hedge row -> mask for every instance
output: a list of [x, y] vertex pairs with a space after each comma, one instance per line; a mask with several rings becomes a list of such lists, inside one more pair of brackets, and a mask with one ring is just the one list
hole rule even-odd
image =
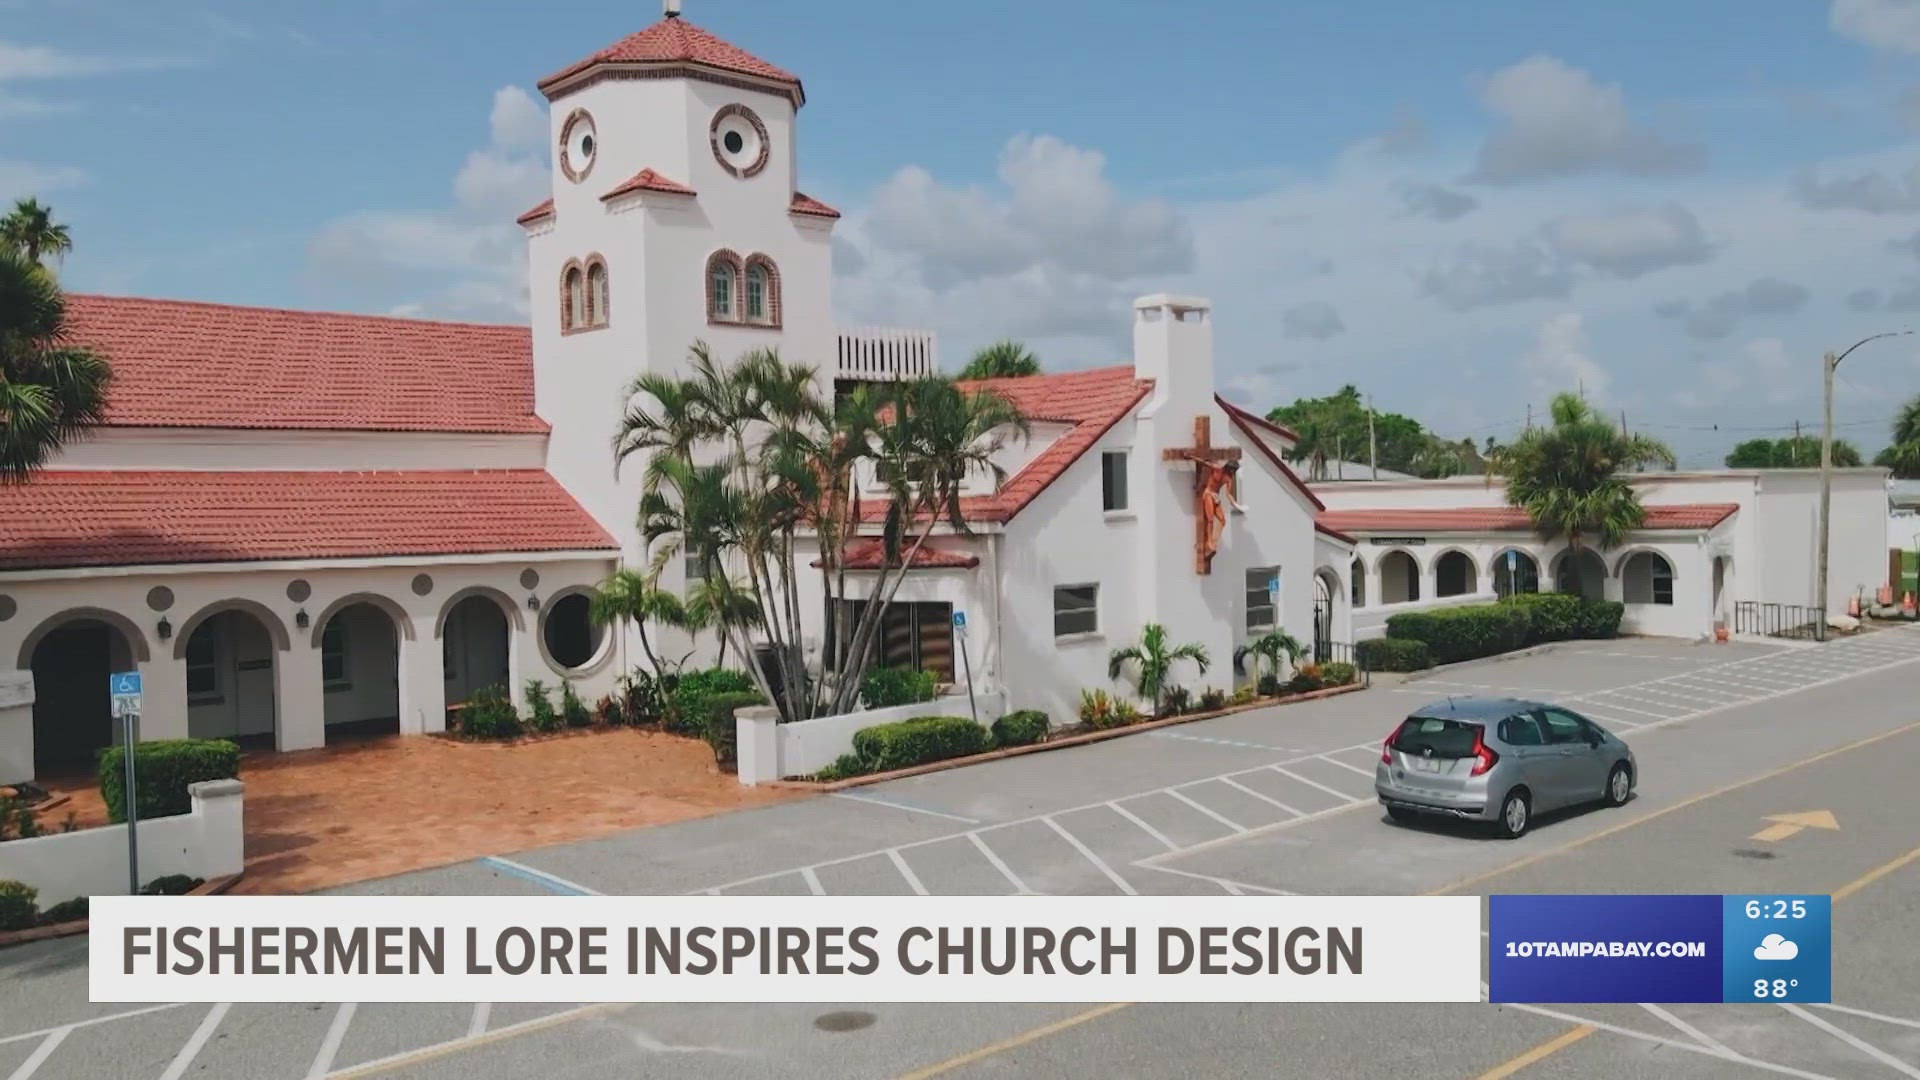
[[968, 717], [933, 716], [914, 718], [865, 728], [856, 732], [853, 739], [854, 752], [868, 772], [883, 772], [928, 762], [983, 752], [990, 748], [988, 731]]
[[1624, 608], [1620, 602], [1586, 599], [1575, 594], [1522, 594], [1491, 604], [1462, 606], [1393, 615], [1387, 620], [1387, 637], [1358, 643], [1360, 661], [1374, 671], [1416, 671], [1435, 663], [1451, 663], [1504, 653], [1538, 643], [1574, 639], [1611, 638], [1617, 635]]
[[1410, 672], [1432, 667], [1433, 661], [1428, 645], [1423, 641], [1387, 637], [1362, 640], [1356, 644], [1356, 654], [1361, 664], [1371, 671], [1396, 672]]
[[[241, 756], [237, 744], [227, 740], [176, 739], [138, 742], [134, 760], [138, 793], [138, 809], [141, 819], [190, 813], [191, 807], [188, 785], [202, 781], [237, 778]], [[124, 785], [124, 748], [115, 746], [102, 753], [98, 772], [101, 792], [111, 822], [124, 822], [126, 817]]]
[[1404, 639], [1425, 642], [1435, 663], [1445, 664], [1513, 651], [1526, 643], [1531, 624], [1528, 613], [1517, 606], [1490, 604], [1446, 608], [1394, 615], [1387, 620], [1387, 634], [1390, 639]]
[[1045, 712], [1030, 709], [1010, 712], [995, 720], [991, 727], [992, 743], [998, 747], [1007, 747], [1027, 745], [1041, 741], [1050, 730], [1050, 720]]

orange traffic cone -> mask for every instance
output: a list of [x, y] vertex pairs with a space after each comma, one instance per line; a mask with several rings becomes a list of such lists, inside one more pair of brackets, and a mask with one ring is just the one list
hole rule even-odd
[[1850, 617], [1858, 619], [1861, 615], [1861, 604], [1857, 594], [1849, 598], [1847, 613]]
[[1909, 613], [1913, 613], [1916, 608], [1914, 594], [1910, 591], [1905, 594], [1902, 604], [1903, 609]]
[[1890, 606], [1893, 601], [1893, 592], [1890, 582], [1883, 582], [1883, 585], [1879, 588], [1877, 596], [1877, 601], [1880, 606]]

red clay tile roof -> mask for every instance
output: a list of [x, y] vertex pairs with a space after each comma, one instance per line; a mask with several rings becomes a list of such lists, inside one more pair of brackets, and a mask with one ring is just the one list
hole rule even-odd
[[668, 17], [538, 81], [539, 88], [551, 96], [551, 87], [600, 65], [688, 65], [760, 78], [790, 85], [797, 102], [802, 98], [801, 84], [797, 76], [756, 57], [679, 17]]
[[534, 414], [531, 342], [527, 327], [430, 321], [365, 315], [254, 308], [187, 301], [69, 294], [67, 320], [71, 341], [101, 350], [113, 366], [105, 422], [121, 426], [541, 433], [549, 426]]
[[[1520, 531], [1532, 529], [1526, 512], [1512, 507], [1474, 507], [1451, 509], [1348, 509], [1324, 511], [1317, 516], [1318, 524], [1347, 532], [1423, 534], [1430, 532], [1465, 532]], [[1714, 527], [1740, 509], [1737, 503], [1647, 505], [1644, 530], [1702, 530]]]
[[839, 218], [842, 214], [837, 210], [796, 190], [793, 195], [790, 206], [790, 213], [832, 218]]
[[0, 570], [299, 559], [449, 555], [500, 552], [616, 550], [616, 543], [545, 470], [344, 472], [45, 471], [0, 497]]
[[[924, 544], [911, 559], [911, 569], [942, 568], [976, 568], [980, 561], [977, 556], [949, 551], [929, 544]], [[885, 544], [879, 539], [865, 539], [846, 545], [843, 552], [841, 565], [848, 569], [859, 570], [877, 570], [882, 568]], [[823, 564], [817, 558], [811, 565], [818, 567]], [[897, 559], [890, 564], [898, 569], [899, 563]]]
[[600, 197], [601, 201], [608, 201], [620, 196], [641, 190], [687, 195], [696, 195], [695, 190], [661, 175], [651, 168], [644, 168], [632, 177]]
[[[1145, 397], [1152, 387], [1151, 380], [1136, 379], [1131, 365], [1050, 375], [970, 381], [959, 384], [970, 389], [990, 389], [1004, 396], [1030, 421], [1072, 424], [1072, 428], [1053, 440], [991, 496], [972, 496], [961, 499], [961, 512], [971, 522], [1005, 522], [1013, 517], [1065, 471], [1092, 445]], [[871, 522], [884, 519], [885, 502], [869, 502], [863, 506], [863, 520]]]
[[524, 225], [553, 216], [554, 210], [554, 202], [553, 198], [549, 198], [515, 218], [517, 223]]
[[1316, 531], [1337, 540], [1350, 544], [1357, 544], [1358, 540], [1353, 536], [1330, 527], [1316, 519], [1315, 526]]

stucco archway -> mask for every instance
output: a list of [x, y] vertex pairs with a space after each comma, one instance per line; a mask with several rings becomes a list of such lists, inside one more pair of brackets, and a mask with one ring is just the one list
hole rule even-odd
[[124, 615], [107, 609], [92, 607], [77, 607], [64, 610], [43, 620], [23, 639], [16, 665], [17, 671], [30, 669], [33, 654], [45, 636], [65, 624], [80, 620], [92, 620], [106, 624], [119, 632], [126, 640], [132, 661], [136, 663], [149, 662], [151, 655], [147, 642], [140, 628]]
[[1450, 548], [1440, 553], [1433, 561], [1435, 586], [1433, 594], [1437, 597], [1447, 597], [1472, 594], [1478, 589], [1479, 570], [1471, 555], [1459, 548]]
[[398, 734], [404, 678], [400, 659], [401, 640], [411, 640], [410, 624], [396, 604], [368, 594], [358, 594], [332, 603], [314, 627], [314, 645], [320, 652], [323, 725], [326, 741]]
[[230, 598], [205, 605], [192, 616], [175, 632], [173, 655], [175, 659], [184, 659], [189, 641], [200, 625], [210, 618], [228, 611], [243, 612], [257, 620], [270, 639], [275, 649], [284, 652], [291, 647], [290, 637], [284, 623], [276, 613], [260, 602], [244, 598]]
[[442, 605], [436, 619], [434, 636], [443, 638], [449, 614], [460, 604], [473, 597], [483, 597], [489, 599], [500, 609], [512, 628], [517, 631], [525, 628], [519, 607], [508, 594], [491, 586], [477, 585], [463, 588], [451, 594]]
[[313, 620], [310, 644], [315, 647], [321, 646], [323, 631], [333, 616], [341, 610], [357, 604], [365, 604], [384, 612], [391, 620], [401, 640], [411, 641], [416, 639], [412, 619], [400, 605], [391, 599], [376, 593], [361, 592], [346, 595], [334, 600]]
[[1540, 563], [1532, 553], [1516, 547], [1507, 547], [1494, 555], [1492, 565], [1494, 591], [1501, 596], [1538, 592], [1540, 588]]
[[1378, 592], [1377, 604], [1386, 605], [1416, 601], [1421, 598], [1421, 572], [1417, 561], [1409, 551], [1396, 548], [1382, 555], [1376, 565], [1376, 577]]
[[1553, 562], [1553, 578], [1557, 591], [1576, 594], [1595, 600], [1605, 599], [1607, 568], [1600, 555], [1589, 546], [1576, 549], [1563, 549]]
[[34, 774], [41, 777], [91, 771], [97, 752], [116, 743], [107, 678], [114, 672], [127, 670], [145, 658], [137, 628], [121, 615], [100, 609], [75, 608], [46, 619], [24, 641], [21, 670], [31, 671], [34, 682], [32, 717]]
[[442, 670], [446, 704], [450, 707], [467, 702], [476, 691], [496, 686], [512, 697], [513, 636], [521, 621], [503, 593], [487, 587], [474, 587], [450, 597], [439, 618], [438, 635], [441, 642]]

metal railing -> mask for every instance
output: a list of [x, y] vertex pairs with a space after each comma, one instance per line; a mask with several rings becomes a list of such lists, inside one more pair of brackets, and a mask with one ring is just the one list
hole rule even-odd
[[1311, 652], [1314, 663], [1323, 665], [1334, 662], [1342, 662], [1354, 666], [1357, 684], [1370, 687], [1370, 671], [1353, 643], [1316, 639]]
[[869, 328], [839, 331], [837, 337], [836, 364], [834, 374], [835, 380], [878, 381], [916, 378], [935, 374], [938, 370], [935, 335], [925, 331]]
[[1826, 613], [1823, 608], [1751, 601], [1737, 601], [1734, 606], [1734, 633], [1818, 641], [1825, 641], [1827, 637]]

